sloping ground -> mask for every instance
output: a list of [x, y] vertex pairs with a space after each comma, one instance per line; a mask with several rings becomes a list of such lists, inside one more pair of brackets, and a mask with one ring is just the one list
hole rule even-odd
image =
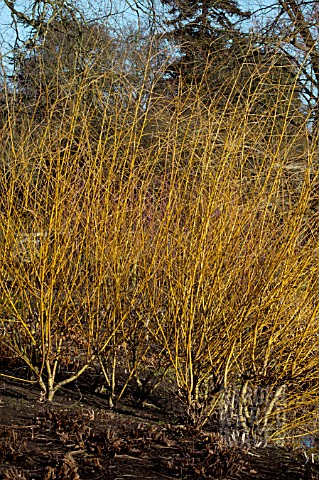
[[217, 435], [207, 432], [199, 434], [192, 432], [182, 425], [175, 424], [172, 414], [154, 408], [136, 409], [127, 404], [115, 412], [103, 408], [104, 401], [101, 396], [88, 394], [83, 396], [69, 389], [57, 395], [53, 404], [39, 403], [39, 391], [34, 387], [7, 381], [0, 381], [0, 478], [7, 480], [87, 480], [108, 479], [113, 480], [136, 479], [152, 480], [167, 479], [289, 479], [319, 479], [319, 466], [305, 462], [305, 456], [294, 454], [278, 447], [252, 448], [241, 449], [224, 445]]

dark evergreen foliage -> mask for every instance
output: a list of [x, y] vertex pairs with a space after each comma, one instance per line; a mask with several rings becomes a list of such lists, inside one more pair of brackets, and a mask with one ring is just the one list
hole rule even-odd
[[181, 59], [169, 68], [169, 73], [173, 76], [178, 75], [183, 71], [194, 74], [194, 67], [197, 71], [196, 77], [200, 78], [203, 71], [203, 67], [210, 59], [212, 55], [223, 56], [234, 44], [238, 44], [238, 40], [243, 36], [238, 27], [238, 22], [249, 16], [249, 12], [243, 12], [239, 7], [236, 1], [232, 0], [220, 1], [213, 1], [209, 0], [184, 2], [179, 0], [162, 0], [162, 2], [170, 7], [169, 12], [171, 18], [168, 23], [171, 28], [169, 36], [180, 44], [181, 52]]

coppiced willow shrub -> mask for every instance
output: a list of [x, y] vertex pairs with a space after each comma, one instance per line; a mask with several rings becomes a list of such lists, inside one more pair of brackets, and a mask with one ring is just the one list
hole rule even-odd
[[[223, 110], [217, 104], [202, 102], [201, 87], [179, 84], [172, 94], [160, 97], [156, 82], [150, 86], [147, 74], [139, 94], [124, 75], [125, 90], [110, 89], [89, 75], [78, 78], [53, 99], [42, 122], [17, 106], [10, 110], [1, 132], [3, 141], [0, 216], [1, 346], [23, 361], [32, 374], [23, 378], [38, 383], [44, 396], [51, 401], [58, 389], [76, 379], [93, 365], [100, 368], [110, 407], [123, 396], [128, 385], [134, 381], [139, 390], [139, 400], [142, 404], [165, 376], [184, 409], [188, 421], [200, 428], [214, 412], [220, 412], [227, 434], [264, 442], [301, 434], [303, 428], [313, 433], [317, 413], [318, 337], [318, 287], [316, 201], [317, 175], [317, 150], [307, 143], [306, 118], [291, 135], [290, 112], [296, 95], [287, 95], [286, 116], [278, 82], [278, 111], [274, 103], [270, 114], [253, 112], [259, 93], [263, 99], [262, 83]], [[88, 88], [96, 100], [88, 102]], [[266, 85], [268, 70], [261, 72]]]
[[[86, 84], [72, 96], [72, 86], [68, 96], [57, 99], [47, 116], [48, 120], [38, 125], [27, 117], [17, 125], [8, 121], [2, 134], [7, 134], [6, 157], [3, 164], [1, 207], [1, 233], [2, 343], [26, 363], [46, 398], [51, 400], [57, 389], [75, 379], [107, 350], [116, 350], [127, 334], [123, 325], [134, 304], [135, 293], [127, 295], [127, 259], [134, 254], [134, 234], [128, 214], [134, 187], [127, 158], [117, 160], [106, 144], [109, 125], [103, 117], [100, 138], [91, 137], [91, 116], [97, 112], [88, 110], [81, 94], [86, 95]], [[106, 126], [103, 132], [103, 120]]]

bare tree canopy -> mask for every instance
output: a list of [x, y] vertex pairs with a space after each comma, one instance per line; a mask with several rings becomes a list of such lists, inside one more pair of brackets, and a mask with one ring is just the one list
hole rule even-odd
[[[284, 52], [293, 62], [299, 71], [300, 87], [300, 92], [304, 102], [308, 105], [308, 111], [312, 110], [310, 114], [314, 129], [318, 128], [319, 113], [318, 111], [319, 97], [318, 93], [319, 83], [319, 5], [317, 1], [278, 0], [278, 1], [254, 13], [256, 18], [262, 13], [267, 18], [266, 24], [259, 32], [261, 35], [261, 43], [268, 46], [274, 46]], [[275, 9], [276, 15], [272, 13]]]
[[[9, 8], [12, 20], [12, 27], [14, 28], [16, 37], [15, 40], [15, 48], [23, 41], [32, 46], [37, 38], [41, 37], [44, 39], [50, 24], [56, 20], [65, 17], [71, 18], [73, 22], [78, 24], [80, 27], [80, 20], [83, 20], [83, 14], [75, 2], [66, 0], [36, 0], [30, 3], [28, 7], [23, 9], [18, 5], [16, 1], [4, 0], [5, 5]], [[20, 26], [22, 26], [25, 34], [25, 29], [29, 30], [29, 35], [25, 38], [21, 39]]]

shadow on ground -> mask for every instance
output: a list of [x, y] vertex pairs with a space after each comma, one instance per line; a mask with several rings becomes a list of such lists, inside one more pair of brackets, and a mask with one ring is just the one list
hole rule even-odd
[[105, 409], [105, 401], [101, 395], [81, 394], [77, 391], [65, 390], [56, 395], [54, 403], [39, 402], [39, 391], [32, 386], [9, 381], [0, 381], [0, 480], [87, 480], [108, 479], [117, 480], [138, 479], [149, 480], [172, 479], [292, 479], [319, 479], [319, 467], [309, 461], [300, 453], [273, 446], [258, 449], [254, 447], [239, 448], [226, 446], [218, 435], [211, 431], [197, 433], [177, 422], [173, 412], [151, 405], [141, 409], [135, 408], [127, 402], [115, 411]]

